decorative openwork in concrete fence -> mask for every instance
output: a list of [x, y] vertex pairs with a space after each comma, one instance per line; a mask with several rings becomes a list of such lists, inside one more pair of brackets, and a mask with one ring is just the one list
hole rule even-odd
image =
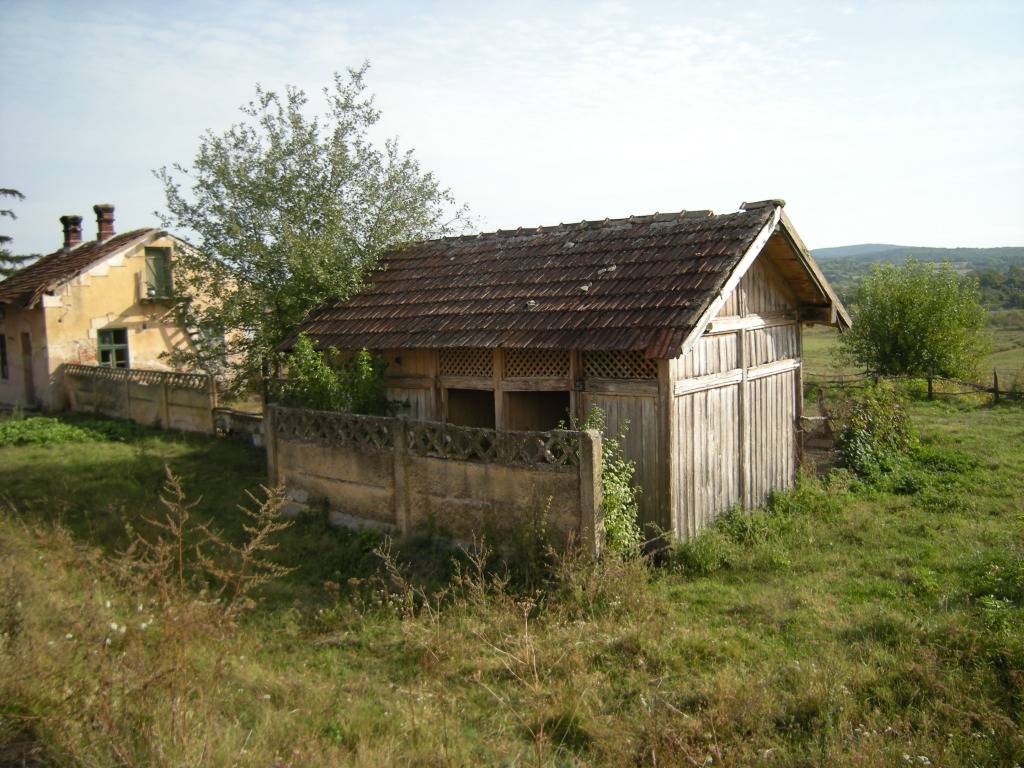
[[129, 381], [138, 384], [157, 384], [179, 389], [190, 389], [198, 391], [207, 391], [210, 386], [210, 376], [203, 374], [194, 374], [177, 372], [92, 366], [76, 364], [66, 364], [61, 368], [66, 377], [87, 377], [91, 379], [121, 382]]
[[392, 419], [343, 413], [275, 407], [275, 430], [281, 438], [294, 441], [314, 441], [330, 446], [351, 446], [381, 450], [389, 450], [394, 446]]
[[398, 420], [392, 418], [275, 407], [275, 431], [280, 438], [299, 442], [311, 441], [334, 446], [348, 445], [377, 450], [392, 450], [395, 445], [394, 435], [397, 424], [405, 424], [405, 449], [413, 454], [426, 457], [462, 461], [493, 462], [515, 466], [547, 468], [555, 470], [575, 471], [580, 461], [580, 433], [563, 430], [544, 432], [514, 432], [456, 426], [448, 423]]
[[498, 462], [506, 465], [573, 471], [578, 467], [580, 450], [578, 433], [566, 431], [536, 432], [508, 432], [477, 428], [461, 427], [437, 422], [410, 422], [406, 433], [408, 451], [422, 456], [463, 461]]
[[129, 419], [145, 425], [158, 425], [164, 428], [211, 433], [215, 430], [212, 411], [217, 405], [216, 383], [210, 375], [135, 369], [126, 369], [74, 364], [66, 364], [59, 368], [65, 406], [73, 411], [97, 413], [112, 417]]
[[558, 430], [547, 432], [514, 432], [462, 427], [451, 424], [277, 407], [268, 408], [264, 424], [270, 483], [286, 485], [292, 498], [305, 502], [323, 500], [336, 523], [391, 527], [404, 533], [428, 523], [448, 532], [453, 538], [467, 540], [478, 533], [502, 541], [547, 509], [549, 530], [562, 537], [574, 536], [587, 548], [599, 550], [603, 530], [601, 484], [601, 439], [599, 433]]

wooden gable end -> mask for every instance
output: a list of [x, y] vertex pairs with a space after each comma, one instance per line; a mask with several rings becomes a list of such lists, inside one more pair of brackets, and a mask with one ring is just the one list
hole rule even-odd
[[684, 354], [672, 361], [672, 379], [676, 380], [725, 373], [747, 367], [799, 357], [798, 299], [788, 287], [776, 266], [763, 254], [758, 257], [724, 301], [721, 308], [704, 332]]

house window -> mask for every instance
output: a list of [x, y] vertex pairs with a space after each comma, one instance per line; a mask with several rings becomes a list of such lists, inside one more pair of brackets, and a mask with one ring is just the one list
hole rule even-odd
[[163, 298], [168, 298], [172, 295], [171, 274], [171, 248], [147, 247], [145, 251], [146, 268], [145, 277], [145, 297], [150, 299]]
[[99, 347], [99, 365], [106, 367], [129, 368], [128, 348], [128, 336], [127, 329], [107, 329], [98, 331]]
[[0, 331], [0, 378], [5, 380], [9, 378], [9, 373], [7, 352], [6, 337], [4, 333]]

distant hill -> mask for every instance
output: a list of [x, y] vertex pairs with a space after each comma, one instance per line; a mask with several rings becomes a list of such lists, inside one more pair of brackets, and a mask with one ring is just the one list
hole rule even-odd
[[947, 260], [954, 264], [962, 264], [974, 269], [1003, 268], [1024, 263], [1024, 247], [966, 248], [953, 248], [906, 246], [883, 244], [863, 244], [815, 249], [811, 253], [819, 262], [838, 261], [869, 263], [884, 262], [901, 263], [910, 257], [923, 261], [938, 261]]
[[1024, 266], [1024, 247], [966, 248], [953, 248], [904, 246], [888, 244], [861, 244], [817, 249], [811, 251], [825, 275], [843, 298], [847, 298], [860, 275], [867, 271], [872, 264], [881, 263], [901, 264], [911, 257], [920, 261], [949, 261], [959, 272], [979, 276], [986, 273], [1005, 273]]
[[812, 252], [816, 259], [823, 260], [834, 257], [857, 256], [888, 251], [901, 248], [902, 246], [890, 244], [861, 244], [855, 245], [842, 246], [814, 249]]

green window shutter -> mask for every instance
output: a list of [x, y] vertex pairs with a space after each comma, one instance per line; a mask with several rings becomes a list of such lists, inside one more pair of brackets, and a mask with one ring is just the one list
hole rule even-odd
[[145, 257], [146, 262], [145, 281], [145, 296], [151, 298], [165, 298], [171, 296], [170, 248], [146, 248]]
[[156, 296], [155, 290], [157, 285], [156, 268], [156, 258], [151, 249], [147, 249], [145, 260], [145, 288], [144, 295], [147, 297]]
[[162, 289], [161, 295], [168, 297], [172, 295], [172, 290], [170, 264], [170, 250], [166, 248], [158, 262], [158, 284]]

